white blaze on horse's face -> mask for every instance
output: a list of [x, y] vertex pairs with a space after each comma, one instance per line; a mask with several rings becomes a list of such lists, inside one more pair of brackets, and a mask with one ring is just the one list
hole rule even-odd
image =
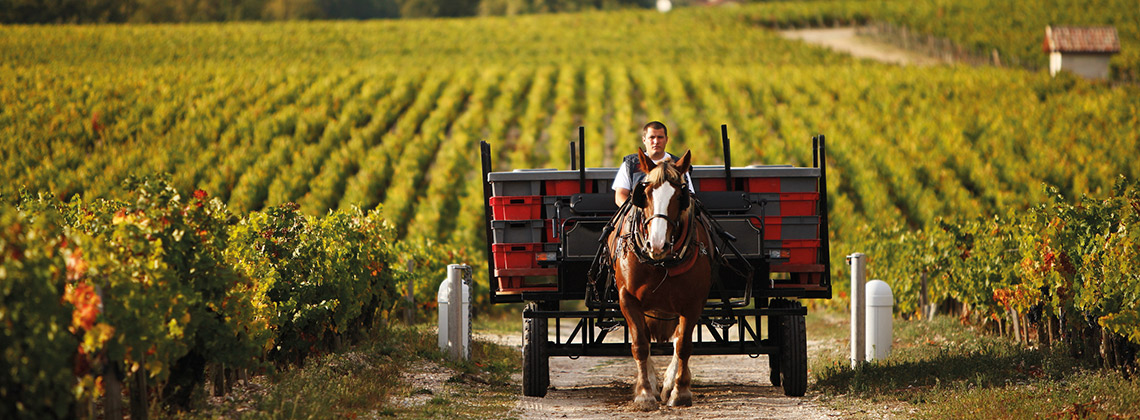
[[[656, 259], [663, 258], [669, 252], [668, 235], [668, 230], [669, 224], [667, 219], [658, 217], [651, 220], [648, 226], [648, 237], [647, 239], [650, 257]], [[670, 182], [665, 182], [652, 191], [652, 200], [653, 214], [671, 216], [668, 213], [668, 208], [671, 200], [676, 190]]]

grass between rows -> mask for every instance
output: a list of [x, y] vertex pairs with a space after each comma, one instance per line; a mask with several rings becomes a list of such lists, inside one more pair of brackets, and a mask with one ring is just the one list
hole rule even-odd
[[[952, 317], [939, 316], [929, 321], [895, 319], [891, 357], [852, 368], [849, 361], [848, 325], [845, 315], [826, 310], [812, 310], [808, 317], [808, 339], [820, 343], [810, 362], [811, 394], [818, 403], [841, 413], [843, 418], [1020, 419], [1099, 419], [1140, 418], [1140, 384], [1115, 371], [1104, 371], [1069, 357], [1063, 344], [1047, 349], [1029, 348], [1003, 338], [984, 334]], [[423, 325], [415, 327], [378, 327], [365, 341], [339, 352], [310, 358], [305, 366], [255, 378], [229, 396], [202, 401], [195, 418], [231, 417], [276, 419], [363, 418], [509, 418], [518, 395], [518, 385], [510, 377], [521, 369], [518, 349], [475, 339], [470, 362], [452, 362], [438, 349], [434, 329]], [[475, 330], [518, 334], [518, 317], [501, 316], [477, 321]], [[436, 381], [417, 382], [409, 377], [426, 373]]]
[[473, 341], [471, 360], [452, 362], [438, 349], [436, 332], [429, 327], [390, 326], [375, 329], [367, 339], [342, 351], [308, 358], [305, 366], [254, 378], [247, 384], [235, 387], [235, 392], [223, 398], [199, 398], [199, 410], [192, 415], [199, 418], [307, 419], [406, 418], [442, 418], [451, 419], [474, 418], [506, 418], [514, 407], [518, 392], [517, 384], [512, 383], [511, 374], [520, 370], [520, 357], [517, 349], [477, 340]]
[[953, 317], [939, 316], [931, 320], [895, 321], [891, 354], [886, 360], [871, 362], [852, 369], [848, 342], [849, 326], [845, 316], [826, 312], [820, 315], [809, 315], [808, 340], [824, 340], [824, 351], [810, 363], [813, 390], [823, 404], [852, 418], [1011, 419], [1140, 418], [1140, 383], [1117, 372], [1103, 370], [1069, 357], [1064, 343], [1047, 348], [1027, 347], [1004, 338], [984, 334]]

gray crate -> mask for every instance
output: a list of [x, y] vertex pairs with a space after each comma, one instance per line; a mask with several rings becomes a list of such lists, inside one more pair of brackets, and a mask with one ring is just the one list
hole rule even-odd
[[811, 192], [817, 192], [817, 186], [818, 178], [804, 177], [786, 177], [780, 179], [780, 192], [788, 193]]
[[811, 240], [818, 239], [819, 216], [797, 216], [793, 217], [784, 217], [780, 218], [780, 227], [781, 231], [780, 236], [780, 240]]
[[545, 224], [545, 220], [539, 219], [534, 220], [492, 221], [493, 239], [495, 243], [537, 243], [546, 242]]
[[497, 181], [491, 183], [493, 196], [538, 196], [541, 192], [541, 181]]
[[[545, 169], [517, 169], [509, 172], [489, 172], [487, 181], [492, 184], [493, 196], [542, 195], [544, 181], [556, 181], [581, 180], [581, 175], [580, 171]], [[596, 192], [607, 192], [616, 173], [616, 168], [585, 168], [586, 182], [593, 184]]]

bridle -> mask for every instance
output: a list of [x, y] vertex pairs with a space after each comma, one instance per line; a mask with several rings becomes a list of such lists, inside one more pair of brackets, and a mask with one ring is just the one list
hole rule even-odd
[[[693, 261], [692, 245], [694, 241], [693, 233], [696, 213], [691, 207], [691, 201], [690, 192], [686, 183], [668, 182], [681, 193], [680, 211], [682, 216], [675, 220], [670, 218], [667, 214], [655, 213], [647, 218], [642, 210], [647, 206], [644, 197], [648, 184], [644, 182], [638, 184], [634, 204], [633, 214], [629, 221], [632, 246], [633, 251], [641, 263], [649, 264], [665, 268], [674, 268]], [[665, 243], [665, 248], [669, 250], [664, 258], [652, 258], [644, 246], [646, 242], [645, 237], [650, 222], [657, 219], [663, 219], [672, 230], [672, 234]], [[687, 213], [687, 223], [682, 224], [682, 218]]]

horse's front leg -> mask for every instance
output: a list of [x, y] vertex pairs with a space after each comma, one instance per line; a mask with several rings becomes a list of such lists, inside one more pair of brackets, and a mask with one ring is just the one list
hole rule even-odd
[[658, 409], [656, 374], [651, 361], [649, 335], [644, 316], [640, 303], [633, 295], [622, 289], [619, 299], [619, 303], [626, 320], [631, 339], [631, 352], [635, 360], [637, 369], [637, 377], [634, 389], [634, 407], [639, 410], [648, 411]]
[[662, 401], [666, 401], [668, 406], [692, 406], [691, 375], [688, 362], [692, 352], [692, 333], [698, 318], [681, 316], [674, 338], [674, 354], [666, 374], [661, 396]]

